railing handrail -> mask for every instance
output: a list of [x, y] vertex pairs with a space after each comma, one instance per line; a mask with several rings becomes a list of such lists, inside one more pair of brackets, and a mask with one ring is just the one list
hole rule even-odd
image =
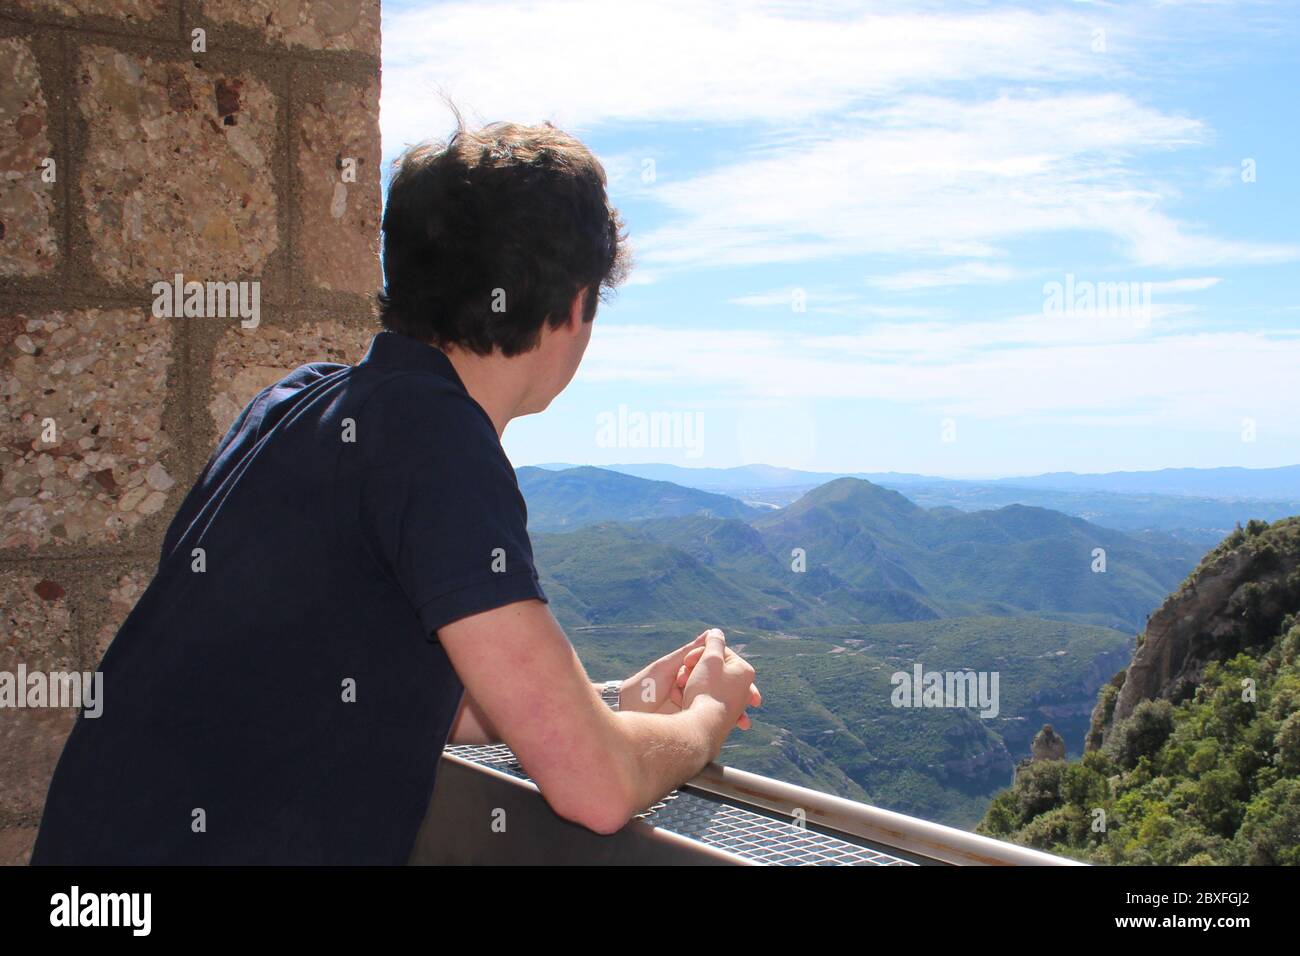
[[1077, 861], [825, 793], [757, 774], [712, 763], [685, 786], [737, 802], [753, 804], [786, 816], [802, 811], [806, 821], [932, 860], [957, 865], [1084, 866]]
[[[751, 862], [746, 853], [733, 853], [734, 846], [693, 837], [697, 822], [698, 808], [718, 801], [748, 812], [749, 822], [742, 818], [718, 824], [739, 826], [737, 833], [752, 841], [761, 829], [754, 822], [766, 818], [778, 826], [773, 832], [772, 858], [784, 862], [816, 852], [820, 847], [807, 844], [821, 838], [810, 833], [794, 853], [781, 844], [795, 828], [808, 823], [833, 839], [838, 833], [840, 847], [859, 846], [866, 853], [896, 861], [948, 865], [1000, 865], [1061, 866], [1086, 865], [1070, 859], [745, 771], [714, 763], [678, 789], [678, 800], [667, 800], [634, 819], [618, 835], [618, 839], [642, 840], [657, 840], [654, 850], [668, 852], [670, 847], [694, 847], [695, 856], [715, 862]], [[537, 806], [551, 812], [535, 783], [528, 778], [507, 746], [499, 745], [449, 747], [441, 754], [447, 770], [459, 767], [461, 787], [469, 786], [466, 773], [535, 794]], [[569, 841], [589, 832], [570, 824]], [[474, 801], [502, 799], [475, 790]], [[599, 858], [607, 848], [594, 844], [586, 848]], [[444, 816], [458, 806], [444, 800]], [[439, 815], [432, 806], [425, 826]], [[675, 832], [676, 823], [685, 823], [687, 829], [681, 834]], [[474, 854], [457, 843], [467, 860]], [[435, 805], [445, 784], [435, 791]], [[680, 810], [684, 814], [679, 821], [673, 817]]]

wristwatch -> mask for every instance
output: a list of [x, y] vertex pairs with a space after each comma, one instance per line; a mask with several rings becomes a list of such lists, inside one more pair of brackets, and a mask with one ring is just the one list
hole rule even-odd
[[622, 686], [622, 682], [617, 680], [611, 680], [604, 683], [601, 692], [601, 698], [612, 710], [617, 711], [619, 710]]

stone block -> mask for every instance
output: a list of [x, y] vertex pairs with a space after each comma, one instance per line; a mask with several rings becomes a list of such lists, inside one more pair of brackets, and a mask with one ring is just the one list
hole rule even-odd
[[203, 15], [211, 24], [237, 26], [254, 32], [266, 43], [316, 50], [355, 51], [378, 57], [380, 50], [380, 0], [205, 0], [201, 7]]
[[170, 280], [177, 274], [200, 281], [261, 277], [279, 243], [275, 165], [279, 109], [273, 88], [250, 73], [208, 69], [192, 61], [172, 62], [94, 45], [83, 49], [75, 82], [77, 101], [88, 134], [79, 185], [94, 267], [104, 279], [146, 295], [156, 279]]
[[156, 320], [145, 310], [89, 309], [0, 318], [0, 498], [4, 512], [0, 548], [30, 548], [83, 542], [94, 545], [115, 542], [145, 519], [167, 507], [176, 491], [173, 479], [160, 459], [173, 443], [162, 427], [168, 368], [176, 320]]
[[55, 159], [54, 175], [59, 169], [49, 134], [49, 106], [42, 89], [37, 60], [29, 43], [19, 38], [0, 38], [0, 223], [0, 276], [40, 276], [55, 268], [59, 243], [54, 220], [55, 182], [49, 181], [46, 160]]
[[334, 362], [353, 365], [362, 358], [378, 328], [364, 328], [332, 320], [325, 320], [285, 327], [264, 325], [254, 330], [232, 327], [219, 339], [213, 354], [212, 367], [213, 394], [208, 407], [211, 417], [210, 434], [213, 448], [247, 403], [262, 389], [278, 381], [298, 366], [313, 362]]
[[[62, 582], [25, 571], [6, 569], [0, 573], [0, 605], [4, 627], [0, 637], [0, 670], [17, 676], [20, 663], [30, 672], [69, 671], [77, 669], [77, 655], [67, 590]], [[76, 717], [75, 708], [11, 707], [0, 707], [0, 821], [37, 823], [52, 772]]]
[[307, 282], [321, 289], [371, 295], [381, 286], [380, 249], [380, 177], [379, 84], [376, 77], [363, 82], [332, 80], [310, 84], [298, 105], [297, 197], [300, 222], [297, 234], [300, 261]]

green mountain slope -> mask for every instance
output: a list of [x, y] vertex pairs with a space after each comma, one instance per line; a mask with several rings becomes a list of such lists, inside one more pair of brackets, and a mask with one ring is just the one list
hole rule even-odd
[[1154, 614], [1130, 665], [1101, 690], [1088, 742], [1090, 749], [1079, 762], [1040, 758], [1021, 766], [1013, 787], [995, 798], [979, 828], [982, 832], [1086, 860], [1117, 864], [1300, 864], [1300, 517], [1265, 525], [1259, 521], [1236, 533], [1208, 555], [1180, 589]]
[[[733, 732], [722, 754], [726, 764], [953, 825], [972, 826], [981, 818], [991, 796], [1009, 783], [1016, 755], [1027, 751], [1029, 738], [1045, 719], [1056, 719], [1082, 741], [1098, 683], [1128, 654], [1129, 639], [1114, 630], [1023, 617], [966, 619], [784, 631], [731, 627], [727, 637], [756, 667], [766, 700], [749, 732]], [[568, 631], [588, 671], [597, 679], [628, 672], [691, 638], [707, 624], [701, 621], [661, 622], [639, 626], [578, 626]], [[929, 671], [972, 670], [999, 673], [998, 715], [982, 719], [975, 710], [895, 708], [891, 674], [910, 671], [917, 662]]]
[[606, 521], [633, 521], [651, 518], [697, 514], [725, 517], [746, 517], [760, 513], [734, 498], [660, 481], [650, 481], [599, 468], [579, 467], [557, 472], [535, 467], [522, 467], [515, 473], [528, 505], [530, 529], [541, 531], [562, 531]]
[[[588, 624], [633, 624], [690, 617], [704, 620], [770, 624], [791, 613], [795, 601], [790, 595], [770, 595], [740, 577], [719, 573], [683, 550], [663, 544], [633, 525], [611, 523], [591, 526], [566, 534], [533, 534], [534, 553], [542, 583], [558, 619], [566, 626]], [[800, 608], [821, 623], [828, 621], [809, 605]]]
[[[1016, 505], [994, 511], [969, 513], [921, 509], [897, 493], [848, 477], [819, 487], [788, 507], [752, 522], [774, 554], [788, 554], [797, 547], [806, 553], [810, 569], [824, 570], [834, 581], [864, 590], [903, 592], [944, 614], [1035, 614], [1123, 628], [1140, 628], [1147, 614], [1195, 563], [1195, 549], [1173, 539], [1153, 542], [1047, 510]], [[1105, 572], [1095, 571], [1097, 548], [1104, 552]]]
[[[1134, 631], [1194, 564], [1191, 547], [1171, 539], [1151, 541], [1041, 509], [1014, 506], [991, 512], [963, 513], [921, 509], [899, 494], [849, 477], [823, 485], [783, 510], [746, 521], [695, 514], [628, 524], [589, 525], [567, 534], [535, 535], [542, 571], [563, 586], [556, 602], [574, 622], [603, 623], [692, 618], [770, 628], [926, 620], [950, 616], [1033, 615]], [[1105, 573], [1094, 571], [1094, 549], [1105, 551]], [[807, 558], [803, 570], [796, 570], [796, 548]]]
[[[819, 487], [780, 511], [740, 517], [693, 512], [630, 522], [580, 523], [533, 535], [535, 557], [554, 610], [594, 678], [625, 674], [710, 626], [721, 626], [757, 667], [766, 699], [752, 732], [732, 734], [723, 757], [729, 764], [956, 825], [972, 826], [980, 820], [991, 796], [1009, 784], [1016, 759], [1028, 753], [1035, 730], [1050, 721], [1077, 747], [1087, 733], [1097, 689], [1128, 659], [1135, 630], [1194, 564], [1188, 546], [1168, 538], [1128, 535], [1043, 509], [1018, 506], [977, 513], [921, 508], [897, 493], [852, 477]], [[997, 672], [1000, 681], [998, 714], [987, 718], [968, 708], [909, 709], [893, 706], [891, 675], [918, 665], [929, 671]], [[600, 498], [610, 486], [596, 468], [560, 473], [568, 514], [605, 514]], [[669, 510], [683, 500], [674, 490], [668, 507], [654, 504], [650, 488], [638, 488], [630, 497], [651, 514]], [[1095, 548], [1105, 549], [1106, 571], [1093, 572]], [[795, 548], [807, 559], [798, 571]]]

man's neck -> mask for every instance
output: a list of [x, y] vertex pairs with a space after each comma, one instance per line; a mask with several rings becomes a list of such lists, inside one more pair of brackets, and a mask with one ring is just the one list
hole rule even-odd
[[442, 350], [456, 371], [470, 396], [483, 408], [491, 420], [500, 440], [509, 421], [518, 415], [525, 396], [527, 381], [521, 377], [517, 368], [507, 368], [504, 359], [497, 353], [487, 356], [481, 356], [463, 349], [449, 348]]

